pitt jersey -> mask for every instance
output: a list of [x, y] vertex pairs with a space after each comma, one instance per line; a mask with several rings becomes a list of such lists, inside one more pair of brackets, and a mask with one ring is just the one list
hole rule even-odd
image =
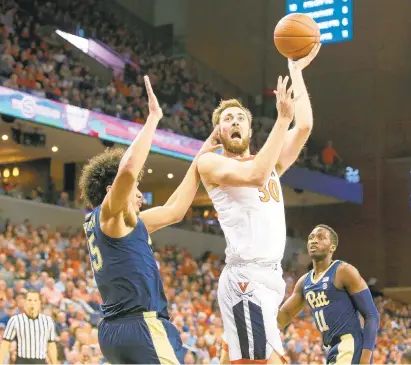
[[308, 273], [304, 281], [303, 292], [305, 300], [310, 307], [312, 315], [318, 329], [322, 335], [324, 346], [331, 347], [340, 341], [346, 335], [351, 335], [355, 338], [362, 338], [362, 328], [360, 323], [359, 314], [352, 302], [348, 293], [335, 287], [334, 280], [338, 267], [343, 261], [336, 260], [332, 262], [328, 269], [317, 278], [313, 278], [313, 269]]
[[[218, 218], [227, 243], [226, 254], [226, 260], [227, 264], [254, 262], [281, 262], [284, 253], [286, 240], [286, 229], [283, 197], [279, 177], [274, 170], [266, 183], [262, 188], [220, 186], [210, 191], [209, 195], [218, 214]], [[250, 159], [242, 163], [251, 163]]]
[[123, 316], [129, 313], [157, 312], [160, 317], [168, 319], [167, 303], [160, 274], [154, 257], [149, 236], [144, 223], [139, 219], [136, 227], [127, 235], [121, 238], [110, 238], [101, 231], [99, 218], [101, 206], [98, 206], [94, 211], [87, 215], [84, 227], [87, 237], [91, 262], [96, 282], [103, 300], [101, 307], [103, 318], [110, 318]]

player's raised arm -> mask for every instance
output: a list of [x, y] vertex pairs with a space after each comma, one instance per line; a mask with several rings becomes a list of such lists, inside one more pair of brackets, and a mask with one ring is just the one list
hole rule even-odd
[[149, 111], [149, 115], [145, 124], [140, 132], [133, 141], [125, 153], [120, 163], [117, 174], [112, 185], [107, 194], [102, 204], [102, 219], [108, 219], [116, 215], [122, 211], [133, 187], [137, 183], [137, 179], [142, 169], [147, 158], [155, 131], [159, 122], [163, 115], [156, 97], [152, 89], [148, 76], [144, 77], [148, 97]]
[[291, 322], [292, 318], [294, 317], [303, 309], [305, 302], [303, 295], [303, 284], [307, 274], [301, 277], [297, 282], [295, 286], [294, 290], [292, 294], [283, 304], [280, 308], [278, 313], [277, 320], [279, 328], [282, 329]]
[[363, 341], [363, 347], [360, 364], [370, 364], [373, 350], [376, 343], [376, 338], [379, 327], [379, 316], [378, 311], [375, 305], [370, 291], [366, 283], [356, 268], [348, 264], [344, 264], [339, 266], [336, 279], [347, 291], [350, 296], [355, 307], [364, 318]]
[[200, 174], [204, 182], [219, 185], [238, 186], [261, 187], [265, 183], [277, 164], [287, 131], [294, 115], [294, 107], [295, 99], [292, 98], [292, 85], [287, 91], [288, 75], [283, 80], [280, 75], [278, 82], [276, 93], [277, 100], [278, 118], [265, 144], [250, 164], [246, 164], [234, 159], [215, 154], [205, 154], [199, 158], [198, 165]]
[[184, 217], [192, 203], [199, 186], [200, 180], [197, 168], [198, 159], [202, 154], [214, 151], [222, 147], [216, 144], [215, 139], [217, 130], [216, 128], [207, 140], [206, 140], [201, 149], [192, 163], [183, 180], [177, 189], [163, 206], [157, 207], [141, 212], [139, 217], [144, 223], [149, 233], [151, 233], [166, 226], [180, 222]]
[[316, 56], [321, 48], [321, 44], [317, 44], [313, 49], [309, 55], [297, 61], [289, 60], [289, 69], [294, 91], [294, 95], [299, 95], [298, 101], [295, 104], [295, 126], [287, 132], [284, 145], [279, 158], [279, 167], [277, 171], [280, 176], [295, 162], [308, 139], [313, 126], [313, 113], [309, 97], [302, 74], [302, 70], [309, 65]]

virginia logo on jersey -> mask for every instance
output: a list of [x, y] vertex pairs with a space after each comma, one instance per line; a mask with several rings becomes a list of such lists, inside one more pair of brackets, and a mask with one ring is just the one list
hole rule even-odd
[[330, 304], [330, 302], [327, 297], [327, 296], [324, 291], [317, 292], [317, 293], [313, 291], [308, 291], [310, 292], [307, 292], [305, 297], [311, 308], [320, 308], [326, 306]]
[[238, 282], [238, 284], [242, 292], [245, 293], [246, 290], [249, 284], [249, 282]]

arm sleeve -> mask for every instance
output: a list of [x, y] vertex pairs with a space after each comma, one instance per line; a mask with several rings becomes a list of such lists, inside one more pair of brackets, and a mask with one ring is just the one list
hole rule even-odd
[[379, 328], [379, 316], [378, 311], [376, 307], [372, 298], [370, 290], [368, 288], [351, 296], [351, 297], [356, 308], [364, 318], [364, 322], [363, 337], [364, 338], [363, 349], [373, 350], [375, 346], [377, 333]]
[[3, 337], [4, 340], [9, 341], [14, 341], [14, 340], [16, 336], [16, 327], [15, 323], [16, 321], [16, 317], [12, 316], [14, 317], [11, 317], [7, 324]]

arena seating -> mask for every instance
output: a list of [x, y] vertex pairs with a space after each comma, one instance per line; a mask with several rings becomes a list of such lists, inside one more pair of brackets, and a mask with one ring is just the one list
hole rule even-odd
[[[10, 316], [19, 312], [22, 307], [22, 300], [25, 289], [40, 289], [44, 312], [55, 317], [58, 336], [59, 360], [67, 364], [84, 363], [102, 363], [103, 359], [98, 344], [96, 325], [99, 319], [98, 309], [101, 299], [97, 290], [90, 267], [85, 238], [81, 230], [65, 229], [52, 230], [47, 227], [32, 227], [28, 221], [23, 224], [7, 224], [0, 235], [0, 335], [4, 334], [4, 329]], [[193, 350], [186, 356], [186, 363], [218, 363], [223, 329], [216, 298], [217, 281], [224, 264], [221, 258], [209, 253], [200, 258], [194, 259], [184, 250], [172, 246], [157, 250], [154, 254], [162, 275], [166, 293], [169, 300], [169, 310], [172, 321], [180, 331], [184, 343]], [[401, 353], [407, 348], [411, 348], [411, 306], [396, 302], [384, 297], [377, 297], [376, 301], [381, 317], [381, 328], [378, 338], [378, 348], [374, 356], [374, 364], [399, 363]], [[289, 363], [303, 363], [324, 364], [324, 355], [320, 337], [307, 310], [304, 310], [282, 335]], [[284, 277], [287, 283], [287, 297], [291, 293], [297, 279], [306, 268], [297, 257], [284, 264]], [[15, 357], [15, 348], [12, 356]]]
[[[51, 2], [40, 0], [33, 2], [22, 0], [6, 0], [3, 9], [3, 19], [0, 25], [1, 55], [0, 64], [0, 82], [3, 86], [24, 91], [34, 95], [74, 105], [144, 124], [147, 114], [147, 102], [144, 89], [143, 75], [148, 74], [162, 104], [164, 117], [160, 123], [160, 128], [203, 140], [211, 133], [211, 113], [223, 95], [214, 89], [211, 83], [200, 81], [195, 67], [184, 58], [169, 57], [170, 48], [145, 38], [142, 32], [127, 27], [122, 20], [110, 13], [96, 0]], [[53, 30], [58, 28], [73, 32], [79, 24], [84, 26], [86, 33], [94, 36], [130, 60], [135, 67], [128, 67], [122, 79], [113, 77], [112, 82], [104, 82], [92, 68], [87, 67], [77, 58], [72, 46], [60, 38]], [[297, 161], [297, 166], [319, 170], [329, 174], [344, 176], [344, 167], [339, 158], [332, 164], [326, 163], [321, 156], [321, 146], [310, 142]], [[257, 119], [253, 122], [254, 138], [251, 145], [254, 154], [263, 144], [270, 130], [262, 120]]]

